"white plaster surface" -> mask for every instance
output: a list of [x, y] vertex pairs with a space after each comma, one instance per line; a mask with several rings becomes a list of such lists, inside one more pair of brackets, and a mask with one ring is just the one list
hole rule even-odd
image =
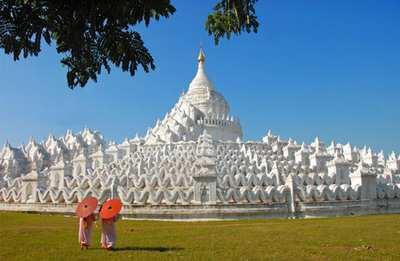
[[182, 94], [175, 106], [147, 132], [146, 136], [127, 139], [121, 144], [106, 141], [100, 132], [86, 128], [77, 134], [69, 130], [61, 137], [49, 136], [44, 142], [38, 142], [31, 138], [27, 144], [16, 148], [7, 143], [0, 152], [0, 209], [27, 211], [73, 213], [73, 205], [88, 196], [95, 196], [102, 202], [109, 198], [119, 197], [124, 204], [125, 215], [140, 218], [198, 218], [297, 217], [332, 215], [344, 215], [353, 213], [389, 213], [398, 211], [400, 203], [400, 156], [393, 152], [388, 156], [381, 152], [377, 153], [366, 147], [359, 149], [349, 144], [339, 144], [333, 141], [328, 147], [318, 137], [310, 144], [300, 144], [291, 139], [285, 140], [269, 131], [261, 141], [242, 141], [243, 134], [239, 119], [230, 115], [229, 105], [205, 73], [205, 56], [201, 50], [198, 61], [198, 70], [186, 93]]

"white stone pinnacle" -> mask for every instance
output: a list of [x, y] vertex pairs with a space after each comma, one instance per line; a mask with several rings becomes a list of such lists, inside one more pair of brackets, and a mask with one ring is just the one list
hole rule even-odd
[[209, 91], [214, 89], [212, 82], [209, 79], [205, 72], [204, 63], [205, 65], [205, 57], [204, 53], [202, 49], [200, 49], [198, 60], [198, 67], [197, 72], [194, 78], [190, 84], [189, 87], [188, 93], [195, 91], [198, 89], [205, 89]]

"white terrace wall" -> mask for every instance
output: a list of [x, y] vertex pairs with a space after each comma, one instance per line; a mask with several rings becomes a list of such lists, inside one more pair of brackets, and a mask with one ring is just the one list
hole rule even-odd
[[196, 141], [162, 144], [144, 145], [137, 144], [135, 148], [121, 159], [102, 164], [94, 168], [89, 167], [79, 175], [71, 174], [75, 162], [60, 162], [46, 170], [40, 171], [33, 171], [26, 175], [2, 181], [0, 191], [0, 210], [73, 213], [75, 204], [88, 196], [95, 196], [102, 202], [109, 198], [120, 198], [124, 204], [124, 216], [135, 218], [252, 218], [275, 217], [308, 217], [334, 215], [385, 213], [400, 213], [400, 184], [396, 182], [397, 176], [396, 172], [387, 172], [361, 162], [344, 160], [338, 153], [332, 155], [322, 148], [309, 148], [319, 163], [312, 166], [294, 161], [292, 156], [303, 149], [299, 147], [291, 153], [286, 153], [290, 144], [275, 140], [260, 143], [222, 142], [214, 142], [211, 136], [205, 133]]

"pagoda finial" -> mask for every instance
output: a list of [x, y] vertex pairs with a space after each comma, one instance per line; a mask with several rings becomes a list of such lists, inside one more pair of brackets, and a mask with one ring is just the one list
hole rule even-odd
[[200, 47], [200, 49], [198, 57], [198, 62], [200, 62], [204, 63], [205, 61], [205, 55], [202, 47]]
[[205, 67], [205, 56], [202, 48], [201, 47], [199, 53], [198, 57], [198, 61], [197, 72], [195, 76], [191, 82], [187, 93], [190, 96], [194, 90], [200, 90], [204, 93], [205, 97], [210, 90], [215, 90], [211, 82], [206, 75], [204, 67]]
[[4, 148], [10, 149], [11, 147], [10, 143], [9, 142], [7, 138], [5, 145], [4, 143]]

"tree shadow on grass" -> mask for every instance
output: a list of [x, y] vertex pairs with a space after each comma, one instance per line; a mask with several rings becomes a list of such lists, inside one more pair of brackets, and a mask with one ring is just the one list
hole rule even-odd
[[177, 247], [123, 247], [119, 248], [116, 248], [112, 251], [119, 252], [137, 251], [154, 252], [167, 252], [180, 251], [184, 249], [185, 248]]

